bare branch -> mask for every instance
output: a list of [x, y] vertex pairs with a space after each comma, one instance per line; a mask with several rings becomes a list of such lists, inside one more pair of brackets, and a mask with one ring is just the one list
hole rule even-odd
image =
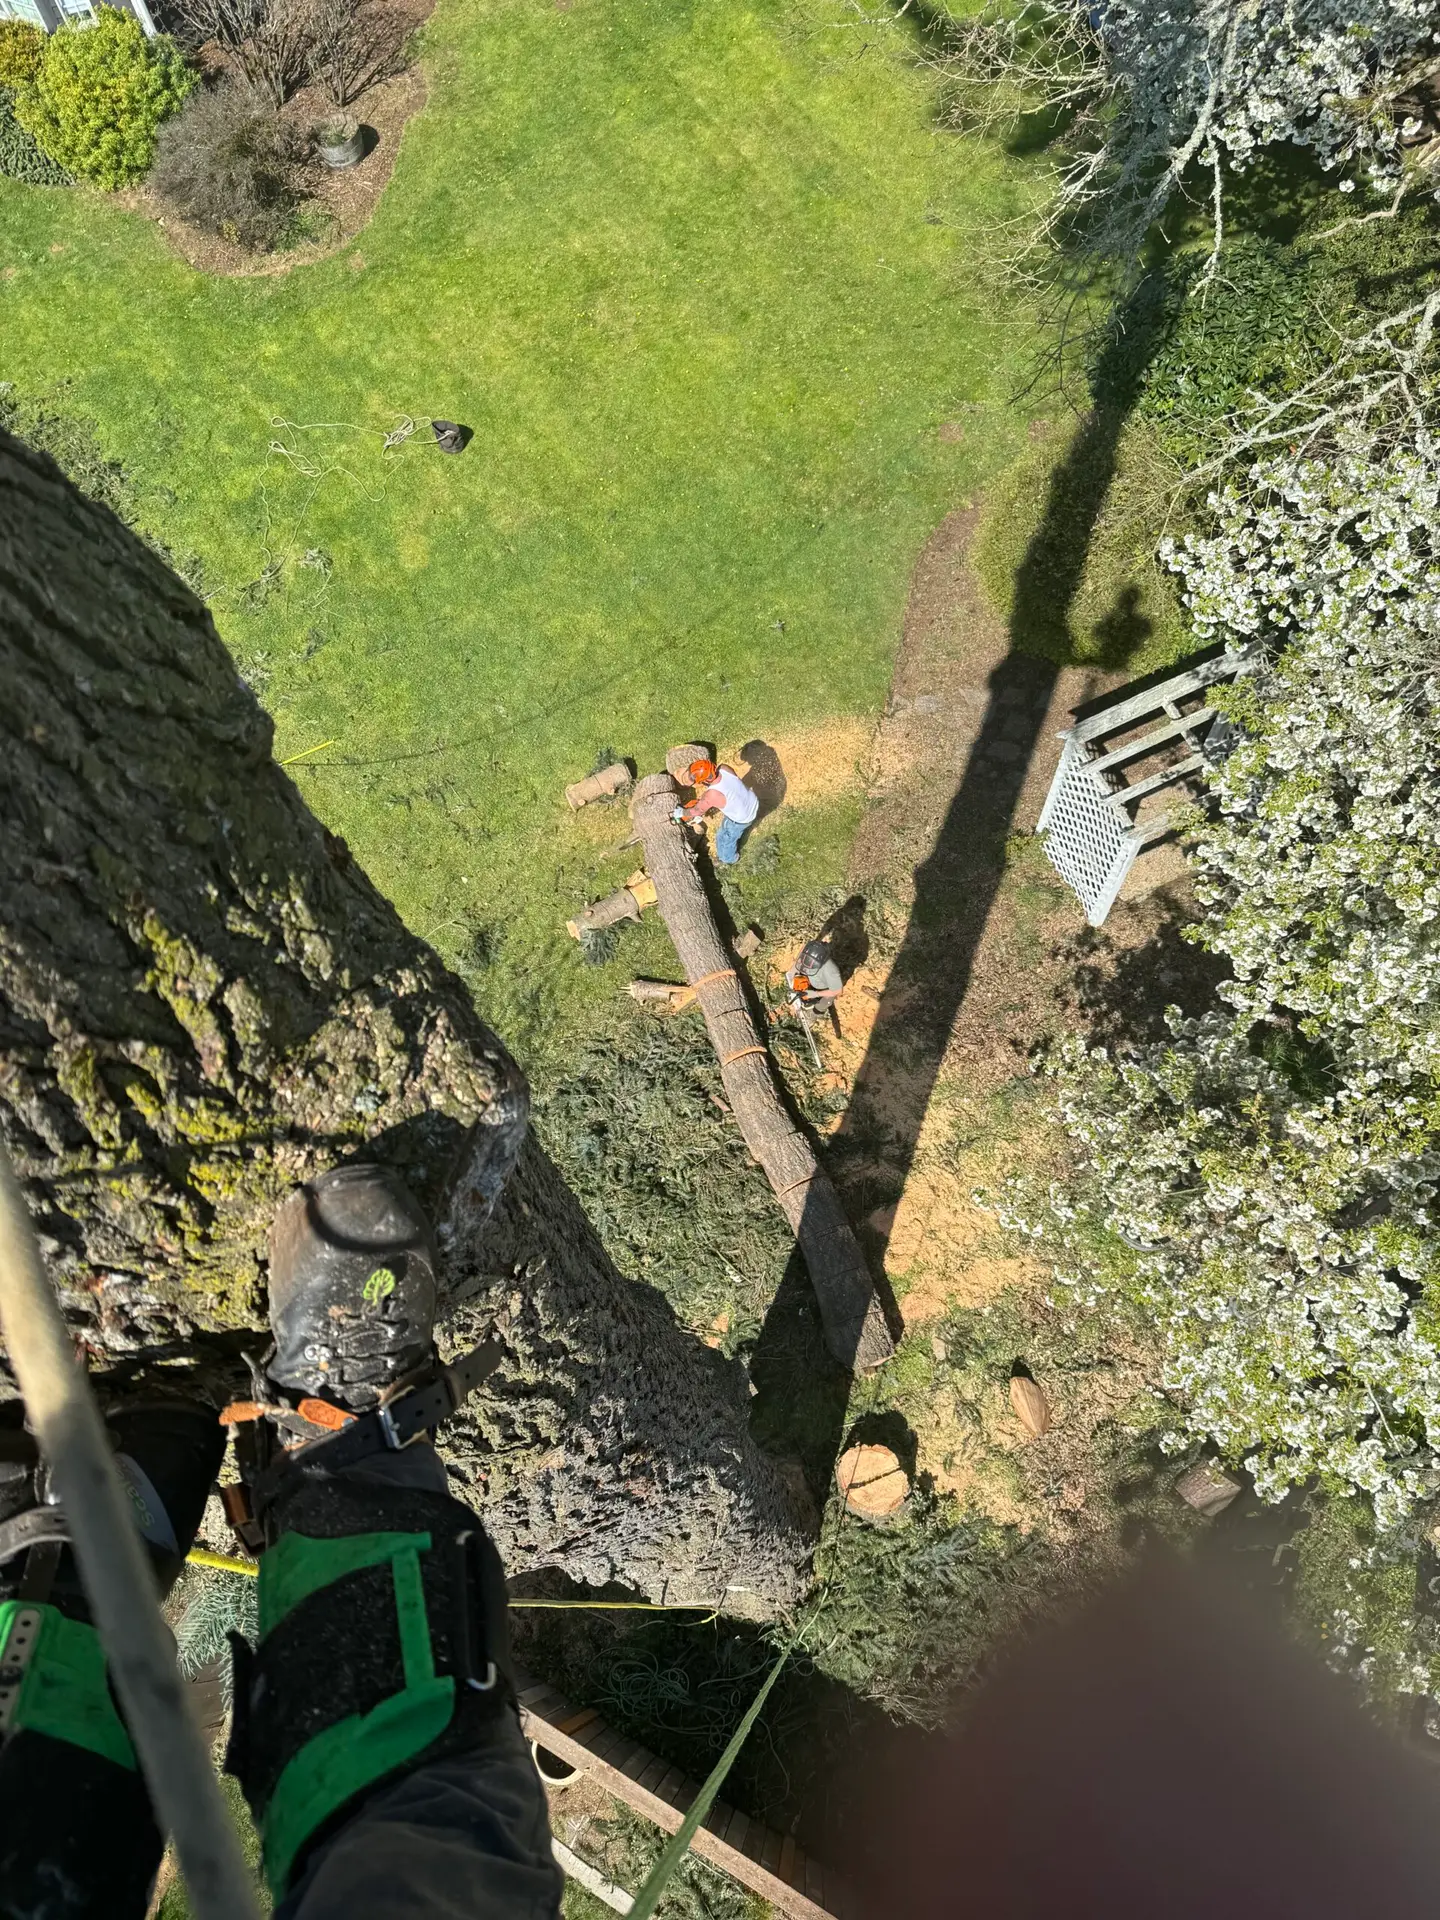
[[408, 20], [393, 11], [357, 0], [312, 0], [314, 43], [310, 66], [311, 77], [323, 87], [336, 109], [346, 109], [369, 88], [404, 70], [410, 31]]
[[274, 107], [282, 105], [307, 79], [313, 39], [311, 0], [175, 0], [175, 9], [182, 36], [196, 45], [213, 40], [238, 66], [252, 89]]

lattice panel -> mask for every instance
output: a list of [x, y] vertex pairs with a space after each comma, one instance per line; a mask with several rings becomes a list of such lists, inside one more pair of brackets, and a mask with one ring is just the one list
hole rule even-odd
[[1127, 866], [1133, 855], [1124, 831], [1128, 825], [1101, 797], [1095, 776], [1086, 770], [1085, 757], [1068, 741], [1042, 820], [1045, 850], [1053, 865], [1079, 897], [1089, 916], [1108, 895], [1112, 897], [1116, 868]]

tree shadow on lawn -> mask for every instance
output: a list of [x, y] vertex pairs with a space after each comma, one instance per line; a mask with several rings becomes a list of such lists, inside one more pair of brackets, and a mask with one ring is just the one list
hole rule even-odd
[[[867, 1182], [866, 1207], [893, 1205], [902, 1193], [984, 932], [1006, 871], [1006, 844], [1061, 668], [1076, 652], [1067, 617], [1082, 580], [1090, 542], [1104, 505], [1129, 407], [1108, 406], [1087, 416], [1068, 454], [1050, 476], [1044, 514], [1017, 571], [1009, 629], [1011, 650], [990, 675], [981, 725], [930, 852], [915, 870], [913, 904], [903, 940], [882, 993], [872, 1033], [836, 1143], [842, 1155], [882, 1169]], [[1148, 625], [1131, 605], [1118, 604], [1108, 630], [1103, 665], [1121, 667], [1148, 635]], [[889, 1230], [881, 1226], [877, 1253], [882, 1262]]]

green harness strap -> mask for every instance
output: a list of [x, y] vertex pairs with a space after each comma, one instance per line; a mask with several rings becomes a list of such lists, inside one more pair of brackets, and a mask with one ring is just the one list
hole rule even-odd
[[291, 1532], [265, 1553], [259, 1568], [260, 1642], [307, 1596], [364, 1567], [391, 1564], [405, 1687], [364, 1714], [353, 1714], [313, 1737], [283, 1768], [262, 1818], [262, 1849], [267, 1880], [277, 1900], [284, 1894], [297, 1854], [319, 1827], [352, 1797], [423, 1750], [449, 1726], [454, 1711], [454, 1677], [436, 1677], [419, 1555], [432, 1547], [430, 1533], [369, 1533], [333, 1539], [315, 1538]]
[[38, 1732], [94, 1753], [132, 1772], [137, 1768], [135, 1753], [111, 1696], [103, 1651], [94, 1627], [66, 1617], [51, 1605], [11, 1599], [0, 1604], [0, 1699], [4, 1704], [4, 1732], [7, 1737], [23, 1730]]

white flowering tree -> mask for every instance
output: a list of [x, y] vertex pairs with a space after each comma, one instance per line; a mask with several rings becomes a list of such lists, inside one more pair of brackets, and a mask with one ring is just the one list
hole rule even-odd
[[1440, 132], [1431, 84], [1440, 65], [1440, 19], [1433, 0], [1097, 0], [1087, 7], [1070, 0], [1002, 0], [946, 36], [934, 58], [960, 85], [959, 112], [990, 117], [1026, 111], [1050, 112], [1064, 128], [1059, 189], [1037, 238], [1044, 248], [1060, 240], [1065, 258], [1134, 271], [1147, 236], [1175, 194], [1195, 177], [1206, 182], [1213, 229], [1212, 270], [1223, 238], [1225, 172], [1242, 172], [1262, 150], [1285, 142], [1310, 147], [1346, 194], [1360, 184], [1389, 198], [1392, 212], [1412, 186], [1440, 189]]
[[1229, 697], [1238, 744], [1208, 776], [1212, 808], [1196, 817], [1193, 865], [1202, 914], [1193, 935], [1231, 962], [1218, 1007], [1196, 1021], [1172, 1015], [1169, 1039], [1122, 1057], [1073, 1046], [1061, 1066], [1061, 1107], [1081, 1160], [1077, 1185], [1011, 1217], [1054, 1242], [1062, 1280], [1075, 1298], [1128, 1300], [1160, 1331], [1174, 1419], [1167, 1443], [1178, 1450], [1202, 1437], [1251, 1470], [1269, 1497], [1318, 1474], [1371, 1496], [1382, 1527], [1440, 1489], [1440, 568], [1440, 461], [1424, 434], [1411, 444], [1350, 443], [1322, 458], [1263, 463], [1212, 498], [1216, 530], [1163, 550], [1181, 576], [1198, 640], [1263, 643], [1263, 665]]

